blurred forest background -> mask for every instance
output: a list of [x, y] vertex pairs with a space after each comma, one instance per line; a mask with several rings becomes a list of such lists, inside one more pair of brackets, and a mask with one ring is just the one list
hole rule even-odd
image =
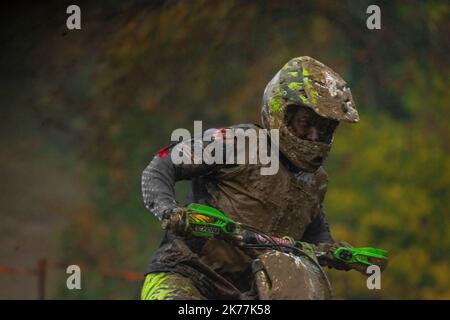
[[[356, 272], [337, 272], [327, 270], [338, 298], [401, 299], [450, 299], [450, 155], [449, 24], [450, 6], [448, 1], [375, 1], [381, 8], [382, 30], [366, 29], [366, 8], [374, 1], [177, 1], [111, 0], [99, 2], [74, 1], [82, 8], [82, 30], [66, 30], [66, 7], [73, 2], [57, 1], [25, 3], [8, 1], [2, 8], [0, 67], [1, 149], [0, 298], [37, 298], [37, 279], [34, 275], [10, 274], [3, 266], [33, 269], [39, 259], [82, 266], [82, 290], [67, 290], [65, 269], [49, 269], [46, 281], [46, 298], [79, 299], [134, 299], [138, 297], [141, 283], [125, 272], [121, 277], [109, 276], [117, 271], [142, 272], [159, 242], [161, 231], [156, 219], [144, 208], [140, 188], [141, 173], [156, 151], [168, 144], [173, 129], [183, 127], [193, 130], [193, 120], [204, 120], [204, 128], [259, 121], [260, 103], [264, 87], [282, 65], [295, 56], [310, 55], [337, 70], [349, 83], [360, 111], [361, 121], [358, 125], [341, 125], [337, 132], [331, 154], [325, 166], [330, 176], [326, 206], [334, 237], [356, 245], [386, 248], [391, 254], [390, 266], [382, 277], [382, 290], [368, 291], [363, 277]], [[178, 187], [181, 202], [188, 192], [188, 183], [181, 183]]]

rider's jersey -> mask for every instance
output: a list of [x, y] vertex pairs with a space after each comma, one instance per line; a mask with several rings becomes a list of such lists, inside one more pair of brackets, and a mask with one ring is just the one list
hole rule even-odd
[[[287, 236], [310, 243], [333, 242], [322, 205], [327, 187], [327, 174], [321, 166], [315, 173], [301, 172], [295, 168], [280, 154], [279, 168], [274, 174], [264, 175], [260, 173], [263, 166], [260, 161], [252, 162], [247, 157], [243, 164], [212, 163], [206, 159], [194, 159], [200, 154], [188, 153], [195, 146], [204, 150], [213, 141], [223, 141], [223, 153], [225, 158], [233, 148], [226, 148], [227, 144], [235, 143], [234, 139], [229, 140], [223, 129], [208, 130], [205, 137], [199, 137], [172, 145], [158, 152], [144, 171], [142, 177], [142, 188], [145, 207], [160, 219], [168, 212], [181, 205], [176, 202], [174, 185], [178, 180], [192, 180], [193, 202], [206, 204], [218, 209], [236, 221], [256, 228], [270, 235], [280, 237]], [[251, 263], [254, 257], [238, 248], [218, 239], [182, 238], [167, 231], [148, 268], [147, 273], [161, 271], [178, 272], [193, 279], [205, 296], [218, 299], [239, 298], [242, 292], [250, 290], [252, 280]], [[227, 128], [241, 133], [251, 129], [259, 133], [260, 127], [250, 124], [245, 124]], [[192, 160], [180, 164], [171, 157], [172, 152], [178, 153], [184, 151], [185, 160]]]

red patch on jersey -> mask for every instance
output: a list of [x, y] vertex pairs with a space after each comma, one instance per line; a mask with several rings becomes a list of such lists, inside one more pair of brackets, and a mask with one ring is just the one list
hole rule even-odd
[[215, 138], [218, 139], [225, 139], [226, 135], [226, 129], [224, 128], [219, 128], [221, 129], [217, 129], [214, 135]]
[[164, 158], [168, 156], [169, 154], [169, 150], [170, 146], [167, 146], [157, 152], [156, 155], [161, 158]]

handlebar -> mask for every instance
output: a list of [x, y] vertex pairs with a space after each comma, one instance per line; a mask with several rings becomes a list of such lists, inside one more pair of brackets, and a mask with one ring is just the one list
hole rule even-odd
[[[194, 236], [206, 238], [221, 238], [230, 241], [240, 247], [261, 249], [268, 248], [286, 252], [292, 252], [310, 257], [314, 259], [330, 253], [328, 252], [320, 252], [312, 245], [304, 242], [298, 241], [288, 236], [281, 238], [268, 235], [263, 232], [252, 227], [241, 223], [236, 222], [217, 209], [206, 205], [192, 203], [187, 206], [180, 216], [180, 223], [183, 227], [184, 231]], [[347, 246], [339, 246], [332, 249], [331, 256], [335, 259], [348, 265], [355, 264], [369, 265], [378, 264], [385, 265], [388, 259], [387, 251], [370, 247], [358, 248]]]

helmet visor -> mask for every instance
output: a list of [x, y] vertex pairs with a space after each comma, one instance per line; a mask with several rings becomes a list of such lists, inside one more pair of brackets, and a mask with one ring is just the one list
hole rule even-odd
[[334, 132], [338, 125], [338, 121], [332, 119], [328, 119], [318, 115], [311, 109], [307, 107], [293, 105], [291, 106], [287, 106], [286, 119], [287, 126], [292, 133], [300, 139], [329, 144], [332, 142]]

